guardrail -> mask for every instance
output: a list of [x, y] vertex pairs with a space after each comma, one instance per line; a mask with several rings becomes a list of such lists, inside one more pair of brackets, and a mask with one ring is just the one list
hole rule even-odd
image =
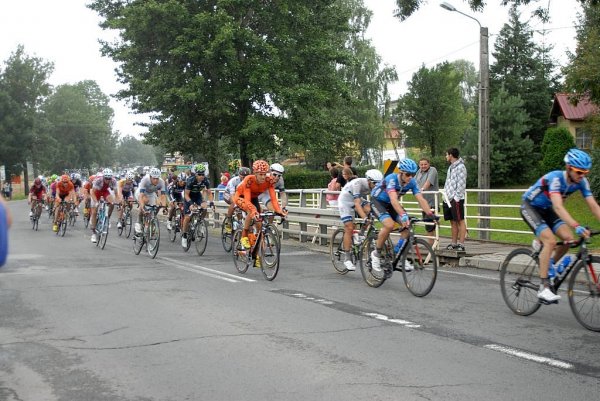
[[[287, 190], [289, 215], [287, 220], [283, 225], [282, 231], [285, 238], [295, 237], [301, 242], [317, 242], [321, 245], [326, 245], [333, 230], [342, 226], [337, 207], [328, 205], [326, 194], [339, 194], [339, 192], [320, 189], [297, 189]], [[465, 199], [465, 221], [469, 232], [492, 232], [522, 234], [531, 236], [531, 232], [523, 221], [519, 213], [520, 204], [492, 204], [486, 205], [470, 202], [471, 198], [477, 200], [479, 192], [498, 193], [523, 193], [524, 189], [493, 189], [487, 190], [467, 189]], [[484, 220], [493, 221], [510, 220], [522, 223], [523, 230], [514, 229], [482, 228], [479, 223]], [[469, 214], [469, 210], [475, 210], [479, 211], [481, 207], [491, 209], [506, 209], [515, 211], [514, 216], [481, 216], [477, 213]], [[417, 202], [401, 199], [401, 203], [411, 215], [421, 215], [421, 209]], [[228, 207], [224, 201], [216, 202], [217, 208], [216, 217], [212, 219], [217, 227]], [[450, 229], [450, 225], [441, 219], [431, 237], [423, 236], [434, 240], [434, 247], [439, 244], [439, 230], [445, 228]], [[438, 192], [425, 190], [424, 194], [434, 194], [436, 205], [441, 204], [443, 190]], [[214, 188], [215, 199], [218, 199], [218, 192], [223, 190]]]

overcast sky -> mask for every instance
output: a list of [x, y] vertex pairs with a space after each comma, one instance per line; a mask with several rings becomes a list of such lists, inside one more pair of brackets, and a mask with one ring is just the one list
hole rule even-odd
[[[115, 65], [111, 60], [100, 56], [98, 38], [111, 39], [112, 33], [102, 31], [98, 26], [100, 19], [95, 13], [85, 7], [89, 0], [0, 0], [0, 60], [3, 64], [19, 44], [24, 44], [27, 54], [41, 57], [56, 64], [50, 83], [54, 85], [77, 82], [86, 79], [95, 80], [106, 94], [112, 95], [120, 89], [114, 73]], [[406, 83], [423, 63], [430, 68], [446, 60], [466, 59], [472, 61], [478, 69], [479, 62], [479, 27], [476, 22], [455, 12], [450, 12], [440, 7], [441, 1], [431, 0], [403, 23], [392, 16], [396, 0], [364, 0], [366, 5], [374, 11], [372, 23], [367, 33], [385, 63], [396, 68], [400, 80], [390, 88], [394, 98], [406, 91]], [[554, 45], [553, 55], [562, 64], [566, 64], [565, 50], [574, 48], [576, 12], [580, 10], [577, 0], [543, 0], [541, 4], [550, 6], [551, 23], [544, 25], [532, 21], [531, 26], [536, 30], [534, 41]], [[472, 13], [463, 0], [448, 0], [457, 9], [474, 17], [484, 26], [489, 28], [490, 38], [489, 45], [491, 53], [498, 33], [508, 18], [508, 8], [499, 6], [500, 0], [489, 0], [484, 13]], [[131, 113], [126, 104], [112, 99], [111, 105], [115, 111], [114, 128], [124, 134], [138, 135], [146, 130], [134, 125], [144, 119]], [[522, 20], [529, 17], [530, 11], [523, 11]]]

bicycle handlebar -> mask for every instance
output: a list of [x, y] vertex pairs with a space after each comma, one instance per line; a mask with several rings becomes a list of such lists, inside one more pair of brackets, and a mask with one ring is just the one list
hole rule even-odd
[[590, 230], [590, 237], [588, 238], [581, 237], [575, 240], [567, 241], [560, 241], [556, 243], [556, 246], [563, 245], [567, 245], [571, 248], [575, 248], [580, 246], [584, 241], [587, 242], [594, 236], [600, 234], [600, 230]]

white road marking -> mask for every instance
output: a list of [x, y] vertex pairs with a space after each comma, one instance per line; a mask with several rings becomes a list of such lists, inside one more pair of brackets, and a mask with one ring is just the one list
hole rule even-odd
[[234, 275], [216, 270], [212, 269], [202, 266], [193, 264], [170, 258], [160, 256], [159, 259], [167, 261], [173, 264], [176, 268], [201, 274], [231, 282], [238, 282], [242, 281], [251, 282], [255, 282], [256, 280], [251, 279]]
[[376, 313], [369, 313], [363, 312], [362, 314], [365, 316], [373, 318], [380, 320], [389, 322], [402, 325], [406, 327], [415, 328], [417, 328], [422, 327], [421, 326], [412, 322], [400, 319], [390, 319], [388, 316]]
[[526, 352], [516, 349], [496, 344], [489, 344], [484, 346], [485, 348], [500, 352], [517, 357], [532, 361], [539, 363], [548, 365], [564, 369], [573, 369], [574, 367], [572, 364], [562, 361]]

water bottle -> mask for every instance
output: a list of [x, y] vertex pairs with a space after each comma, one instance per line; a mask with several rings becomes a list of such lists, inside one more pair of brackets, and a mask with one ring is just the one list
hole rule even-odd
[[558, 265], [556, 268], [556, 272], [561, 275], [570, 264], [571, 262], [571, 257], [568, 255], [566, 255]]
[[397, 243], [394, 247], [394, 252], [395, 254], [399, 253], [402, 248], [404, 241], [404, 239], [402, 238], [400, 238]]
[[539, 252], [540, 251], [542, 247], [542, 243], [537, 239], [534, 239], [532, 242], [532, 247], [535, 252]]
[[360, 243], [360, 240], [358, 230], [353, 230], [353, 243], [356, 245]]
[[556, 269], [554, 261], [553, 257], [552, 259], [551, 257], [548, 272], [548, 277], [549, 279], [553, 279], [556, 275]]

